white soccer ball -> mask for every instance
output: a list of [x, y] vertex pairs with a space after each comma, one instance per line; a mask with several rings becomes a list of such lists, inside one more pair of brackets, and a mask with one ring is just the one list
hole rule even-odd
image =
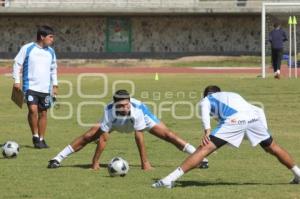
[[18, 143], [17, 143], [13, 141], [7, 141], [2, 147], [2, 153], [5, 158], [12, 158], [17, 157], [17, 156], [19, 152], [19, 147]]
[[129, 166], [127, 161], [120, 157], [114, 157], [110, 162], [108, 165], [108, 172], [111, 177], [118, 176], [124, 177], [128, 172], [129, 170]]

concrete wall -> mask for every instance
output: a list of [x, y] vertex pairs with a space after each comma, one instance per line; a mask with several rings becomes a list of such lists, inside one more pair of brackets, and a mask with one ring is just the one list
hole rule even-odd
[[[136, 16], [130, 17], [132, 30], [132, 53], [124, 56], [136, 55], [139, 56], [145, 56], [180, 54], [259, 54], [261, 46], [260, 15], [234, 15], [230, 16], [222, 15], [216, 15], [214, 16], [158, 16], [154, 17], [146, 16]], [[46, 24], [52, 26], [56, 32], [56, 39], [54, 47], [60, 58], [67, 57], [102, 57], [107, 55], [105, 47], [106, 39], [106, 26], [107, 16], [0, 16], [0, 23], [1, 40], [0, 45], [0, 58], [9, 57], [13, 57], [18, 51], [21, 45], [28, 42], [34, 41], [36, 37], [36, 26]], [[120, 56], [117, 54], [112, 54], [112, 56]]]

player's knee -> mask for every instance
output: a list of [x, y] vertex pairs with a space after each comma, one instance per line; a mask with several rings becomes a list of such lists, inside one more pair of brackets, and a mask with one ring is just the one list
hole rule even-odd
[[96, 139], [94, 138], [95, 136], [94, 137], [95, 133], [95, 132], [89, 132], [83, 135], [83, 141], [86, 143], [88, 143]]
[[273, 141], [273, 139], [271, 135], [270, 137], [260, 142], [260, 146], [267, 152], [272, 153], [272, 151], [270, 147]]

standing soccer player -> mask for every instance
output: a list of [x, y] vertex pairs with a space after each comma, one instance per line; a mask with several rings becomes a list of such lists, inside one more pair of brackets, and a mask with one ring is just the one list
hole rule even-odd
[[[290, 155], [274, 141], [271, 135], [269, 134], [265, 115], [263, 110], [247, 102], [238, 94], [230, 92], [221, 92], [221, 89], [217, 86], [208, 86], [204, 91], [204, 97], [200, 104], [201, 106], [201, 115], [204, 128], [204, 135], [202, 139], [202, 145], [191, 155], [175, 170], [167, 176], [151, 185], [155, 188], [163, 187], [170, 188], [174, 187], [174, 182], [186, 173], [197, 166], [202, 159], [221, 147], [227, 143], [238, 148], [245, 135], [250, 141], [253, 146], [260, 145], [264, 150], [274, 156], [293, 173], [294, 177], [291, 183], [296, 184], [300, 184], [300, 170]], [[219, 120], [219, 124], [215, 129], [211, 131], [210, 118], [211, 115]]]
[[269, 34], [269, 41], [271, 44], [272, 59], [272, 63], [274, 74], [274, 78], [279, 79], [280, 79], [280, 72], [281, 64], [283, 53], [283, 43], [288, 40], [285, 32], [281, 27], [278, 21], [277, 23], [274, 23], [274, 28]]
[[22, 77], [22, 88], [26, 99], [28, 110], [28, 121], [32, 134], [32, 140], [34, 147], [40, 149], [49, 147], [46, 143], [45, 138], [45, 134], [47, 123], [47, 110], [51, 105], [52, 97], [57, 95], [58, 84], [57, 79], [57, 69], [56, 56], [54, 50], [50, 47], [54, 41], [54, 32], [52, 28], [48, 26], [40, 26], [37, 31], [37, 41], [26, 44], [21, 48], [14, 60], [15, 62], [13, 68], [14, 88], [20, 90], [21, 90], [21, 82], [20, 73]]
[[[110, 133], [114, 131], [122, 132], [124, 133], [135, 132], [135, 140], [139, 151], [141, 163], [141, 168], [144, 170], [148, 170], [152, 168], [147, 156], [144, 141], [143, 131], [146, 130], [152, 134], [174, 145], [179, 149], [189, 154], [195, 153], [195, 147], [185, 141], [178, 136], [164, 125], [157, 117], [152, 114], [145, 104], [135, 99], [130, 97], [129, 93], [125, 90], [118, 90], [114, 95], [113, 102], [108, 104], [105, 108], [102, 120], [82, 135], [76, 138], [71, 144], [67, 146], [52, 159], [49, 161], [48, 168], [58, 168], [63, 160], [71, 154], [80, 150], [89, 143], [98, 139], [98, 142], [92, 162], [92, 168], [96, 170], [100, 168], [99, 160], [100, 156], [104, 149]], [[208, 160], [204, 159], [197, 167], [204, 168], [208, 168]]]

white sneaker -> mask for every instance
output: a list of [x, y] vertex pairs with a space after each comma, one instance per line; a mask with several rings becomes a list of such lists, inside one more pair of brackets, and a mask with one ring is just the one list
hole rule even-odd
[[152, 188], [169, 188], [170, 189], [174, 187], [174, 182], [172, 182], [169, 184], [162, 183], [164, 182], [160, 180], [158, 181], [153, 184], [152, 183]]
[[290, 184], [300, 184], [300, 177], [295, 176], [290, 182]]

